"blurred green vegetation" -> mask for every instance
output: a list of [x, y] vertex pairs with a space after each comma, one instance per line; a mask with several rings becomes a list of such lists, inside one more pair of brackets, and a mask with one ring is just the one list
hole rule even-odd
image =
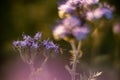
[[[9, 61], [14, 61], [18, 55], [14, 53], [14, 51], [12, 47], [12, 43], [14, 40], [21, 39], [22, 35], [21, 35], [24, 31], [26, 34], [33, 35], [38, 31], [41, 31], [43, 35], [42, 38], [42, 39], [46, 39], [48, 38], [53, 39], [52, 34], [52, 30], [53, 26], [57, 23], [58, 18], [57, 11], [57, 4], [58, 0], [3, 0], [0, 3], [0, 47], [0, 77], [3, 77], [6, 75], [3, 76], [4, 70], [2, 70]], [[116, 34], [113, 33], [113, 24], [115, 21], [119, 21], [120, 23], [119, 17], [120, 19], [120, 4], [119, 6], [120, 1], [110, 0], [100, 0], [102, 1], [106, 1], [110, 3], [112, 5], [116, 7], [116, 10], [114, 14], [114, 19], [110, 21], [104, 21], [104, 25], [103, 26], [96, 23], [96, 27], [99, 26], [100, 26], [87, 40], [83, 41], [83, 52], [85, 52], [85, 54], [82, 61], [92, 66], [100, 67], [105, 68], [115, 69], [118, 75], [120, 72], [120, 33]], [[68, 50], [66, 49], [70, 49], [69, 44], [63, 41], [57, 41], [62, 48]], [[66, 54], [65, 54], [65, 56], [70, 56]], [[0, 79], [1, 80], [6, 80], [4, 79]]]

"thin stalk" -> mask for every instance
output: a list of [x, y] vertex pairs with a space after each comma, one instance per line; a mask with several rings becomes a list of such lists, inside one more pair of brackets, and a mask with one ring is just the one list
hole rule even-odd
[[83, 54], [81, 50], [81, 41], [79, 41], [77, 49], [79, 56], [79, 58], [81, 58]]
[[75, 42], [71, 42], [71, 48], [72, 46], [74, 60], [72, 66], [72, 73], [71, 74], [72, 80], [75, 80], [76, 78], [76, 71], [77, 59], [77, 55], [76, 51], [77, 53], [76, 49], [77, 51], [75, 44]]
[[29, 80], [34, 80], [35, 77], [33, 76], [39, 73], [47, 61], [48, 59], [48, 57], [46, 57], [40, 67], [40, 69], [39, 67], [36, 71], [33, 64], [34, 63], [30, 63], [30, 68], [31, 74], [30, 72]]
[[76, 80], [76, 71], [78, 60], [79, 57], [78, 56], [80, 52], [81, 45], [81, 41], [79, 42], [77, 48], [74, 41], [73, 41], [71, 42], [70, 42], [73, 52], [74, 62], [73, 60], [72, 69], [72, 73], [71, 74], [72, 80]]
[[81, 41], [79, 41], [77, 49], [78, 50], [82, 49], [81, 48]]
[[49, 57], [45, 57], [45, 58], [40, 67], [40, 68], [37, 69], [37, 72], [40, 72], [42, 68], [48, 60]]
[[33, 78], [34, 72], [35, 74], [35, 69], [33, 63], [33, 61], [30, 65], [29, 63], [30, 67], [31, 74], [30, 72], [29, 80], [35, 80]]

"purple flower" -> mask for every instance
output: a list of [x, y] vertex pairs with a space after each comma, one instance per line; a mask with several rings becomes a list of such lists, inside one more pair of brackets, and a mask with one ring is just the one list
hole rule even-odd
[[80, 3], [80, 0], [70, 0], [66, 1], [63, 5], [62, 3], [58, 8], [59, 11], [58, 12], [60, 18], [64, 18], [65, 17], [69, 14], [74, 14], [76, 10]]
[[28, 34], [27, 36], [24, 32], [22, 35], [24, 40], [27, 41], [32, 39]]
[[109, 6], [109, 5], [105, 3], [103, 4], [99, 4], [99, 7], [93, 10], [86, 12], [86, 16], [87, 20], [99, 19], [103, 17], [103, 16], [108, 19], [111, 19], [112, 17], [112, 12], [114, 9], [114, 8]]
[[38, 48], [38, 42], [33, 42], [32, 45], [33, 48]]
[[16, 47], [20, 45], [20, 41], [14, 41], [13, 43], [14, 47]]
[[81, 2], [81, 0], [69, 0], [65, 3], [68, 5], [74, 5], [76, 8]]
[[98, 4], [99, 0], [69, 0], [65, 3], [68, 4], [81, 5], [87, 5]]
[[88, 4], [89, 5], [96, 4], [100, 1], [98, 0], [81, 0], [85, 2], [84, 3]]
[[93, 13], [95, 18], [97, 19], [101, 18], [104, 14], [104, 12], [105, 14], [104, 9], [100, 8], [96, 8], [98, 9], [95, 9]]
[[74, 16], [70, 16], [72, 17], [68, 17], [63, 20], [63, 24], [66, 28], [71, 29], [77, 26], [80, 26], [81, 25], [81, 21], [76, 17]]
[[42, 34], [39, 32], [35, 34], [34, 39], [39, 40], [41, 38]]
[[24, 47], [28, 44], [24, 41], [19, 42], [22, 44], [20, 44], [22, 48], [23, 47]]
[[63, 11], [67, 13], [71, 13], [77, 8], [75, 6], [67, 4], [63, 4], [59, 6], [58, 9], [58, 10]]
[[24, 47], [28, 44], [24, 41], [14, 41], [13, 44], [15, 47]]
[[53, 42], [48, 40], [44, 40], [42, 43], [43, 47], [44, 45], [47, 50], [52, 49], [56, 52], [58, 52], [58, 46], [53, 43]]
[[106, 8], [102, 7], [104, 8], [99, 8], [94, 11], [94, 14], [95, 18], [102, 18], [100, 17], [104, 16], [108, 19], [112, 18], [112, 11], [108, 8]]
[[87, 20], [99, 19], [103, 17], [104, 15], [107, 19], [111, 19], [112, 17], [112, 11], [110, 9], [106, 8], [102, 7], [104, 8], [98, 8], [92, 11], [87, 12], [86, 15]]
[[104, 8], [103, 7], [104, 15], [107, 19], [111, 19], [112, 17], [112, 11], [110, 9]]
[[86, 11], [86, 19], [90, 21], [94, 19], [94, 13], [92, 11], [88, 11], [87, 13]]
[[[44, 40], [44, 41], [40, 43], [39, 41], [41, 38], [41, 33], [39, 32], [37, 33], [36, 33], [34, 37], [32, 37], [28, 35], [23, 34], [23, 41], [19, 41], [18, 39], [18, 41], [14, 41], [13, 44], [15, 48], [16, 49], [17, 49], [20, 54], [22, 59], [24, 60], [22, 61], [28, 62], [26, 63], [31, 64], [32, 61], [34, 61], [34, 58], [37, 56], [35, 55], [39, 53], [43, 53], [43, 54], [45, 57], [51, 55], [52, 52], [53, 53], [58, 53], [58, 46], [53, 43], [53, 42], [48, 40]], [[48, 54], [46, 53], [50, 53], [50, 54]]]
[[22, 34], [23, 38], [23, 41], [14, 41], [13, 44], [15, 47], [24, 47], [22, 48], [26, 47], [33, 48], [38, 48], [39, 39], [41, 38], [41, 33], [39, 32], [35, 34], [34, 38], [30, 37], [32, 36], [26, 35], [24, 33]]
[[72, 30], [73, 35], [78, 41], [82, 40], [86, 38], [89, 32], [89, 30], [88, 26], [84, 26], [80, 27], [77, 27]]

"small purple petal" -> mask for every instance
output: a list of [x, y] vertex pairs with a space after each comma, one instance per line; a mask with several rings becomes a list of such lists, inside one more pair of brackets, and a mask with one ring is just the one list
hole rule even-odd
[[104, 8], [103, 7], [104, 14], [107, 19], [111, 19], [112, 17], [112, 11], [110, 9]]
[[35, 34], [34, 39], [39, 40], [41, 38], [42, 34], [39, 32]]
[[14, 41], [13, 44], [15, 47], [19, 46], [20, 47], [24, 47], [28, 44], [24, 41]]
[[19, 42], [22, 44], [20, 44], [22, 48], [23, 47], [24, 47], [28, 44], [24, 41]]
[[33, 48], [38, 48], [38, 43], [36, 42], [37, 43], [33, 42], [32, 45]]
[[21, 41], [14, 41], [13, 43], [14, 47], [15, 47], [19, 46], [20, 42]]
[[44, 40], [42, 43], [44, 47], [45, 45], [46, 49], [54, 49], [55, 52], [59, 51], [58, 50], [58, 46], [53, 43], [52, 41]]

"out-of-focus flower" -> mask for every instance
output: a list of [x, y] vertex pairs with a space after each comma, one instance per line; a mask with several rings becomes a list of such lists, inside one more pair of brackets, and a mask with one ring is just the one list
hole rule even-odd
[[86, 19], [90, 21], [94, 18], [94, 13], [92, 11], [88, 11], [86, 14]]
[[81, 0], [69, 0], [65, 3], [69, 5], [71, 4], [76, 6], [77, 8], [77, 5], [81, 4]]
[[58, 8], [59, 11], [58, 12], [60, 18], [64, 18], [66, 15], [70, 14], [74, 15], [72, 14], [76, 14], [75, 13], [79, 6], [79, 9], [82, 5], [83, 6], [89, 5], [96, 4], [100, 1], [98, 0], [68, 0], [63, 4], [61, 4]]
[[107, 19], [111, 19], [112, 17], [112, 11], [106, 8], [104, 8], [103, 11], [104, 11], [104, 15]]
[[98, 4], [99, 0], [82, 0], [80, 1], [85, 1], [86, 3], [90, 5], [94, 4]]
[[79, 41], [85, 39], [90, 31], [88, 27], [89, 26], [83, 26], [81, 27], [77, 27], [72, 30], [73, 36]]
[[72, 16], [70, 17], [68, 17], [63, 20], [63, 24], [66, 28], [71, 29], [77, 26], [80, 26], [81, 24], [80, 19], [76, 18], [78, 17]]
[[113, 32], [116, 34], [120, 34], [120, 23], [115, 23], [113, 26]]
[[65, 3], [61, 5], [58, 7], [59, 12], [58, 10], [58, 13], [60, 18], [64, 18], [65, 16], [65, 14], [70, 14], [74, 12], [76, 8], [75, 6], [69, 3], [70, 4], [67, 3]]
[[19, 47], [20, 44], [21, 46], [21, 42], [19, 41], [13, 41], [14, 48], [15, 47]]
[[73, 37], [78, 40], [81, 40], [85, 38], [89, 32], [89, 30], [87, 26], [86, 25], [82, 26], [81, 27], [81, 23], [80, 19], [76, 18], [78, 17], [73, 16], [65, 18], [62, 22], [63, 23], [55, 27], [55, 29], [53, 31], [53, 35], [55, 39], [63, 39], [67, 41], [69, 41], [73, 39]]
[[73, 12], [75, 9], [75, 7], [71, 5], [65, 4], [63, 4], [59, 6], [58, 9], [58, 10], [62, 10], [66, 12]]
[[[73, 37], [77, 39], [77, 40], [81, 40], [85, 38], [89, 32], [89, 28], [87, 27], [86, 26], [86, 22], [87, 20], [90, 21], [98, 19], [102, 19], [100, 18], [104, 17], [108, 19], [111, 19], [112, 18], [112, 14], [113, 8], [107, 4], [105, 3], [99, 3], [99, 0], [68, 0], [63, 3], [65, 4], [63, 4], [58, 7], [59, 13], [60, 18], [63, 18], [62, 23], [58, 24], [53, 31], [53, 36], [54, 34], [55, 39], [63, 39], [67, 41], [73, 39]], [[83, 27], [77, 27], [79, 26], [85, 26]], [[96, 4], [98, 5], [94, 5], [94, 4]], [[93, 5], [95, 6], [91, 7]]]
[[68, 35], [66, 34], [70, 34], [70, 33], [64, 26], [60, 24], [61, 25], [56, 26], [54, 30], [53, 31], [53, 35], [55, 39], [62, 39]]
[[98, 0], [69, 0], [66, 2], [70, 4], [71, 3], [72, 3], [76, 5], [80, 4], [81, 5], [89, 5], [96, 4], [100, 1]]
[[104, 9], [100, 8], [98, 8], [94, 10], [93, 15], [94, 13], [94, 18], [97, 19], [101, 18], [104, 14], [104, 12], [105, 14]]
[[91, 11], [86, 12], [86, 19], [88, 20], [99, 19], [103, 17], [103, 16], [108, 19], [111, 19], [112, 17], [112, 10], [109, 8], [107, 8], [103, 6], [104, 7], [100, 7], [95, 9]]
[[102, 17], [103, 16], [104, 16], [108, 19], [112, 18], [112, 11], [110, 9], [106, 8], [102, 7], [104, 8], [99, 8], [94, 11], [94, 15], [96, 19], [97, 17], [97, 19]]

